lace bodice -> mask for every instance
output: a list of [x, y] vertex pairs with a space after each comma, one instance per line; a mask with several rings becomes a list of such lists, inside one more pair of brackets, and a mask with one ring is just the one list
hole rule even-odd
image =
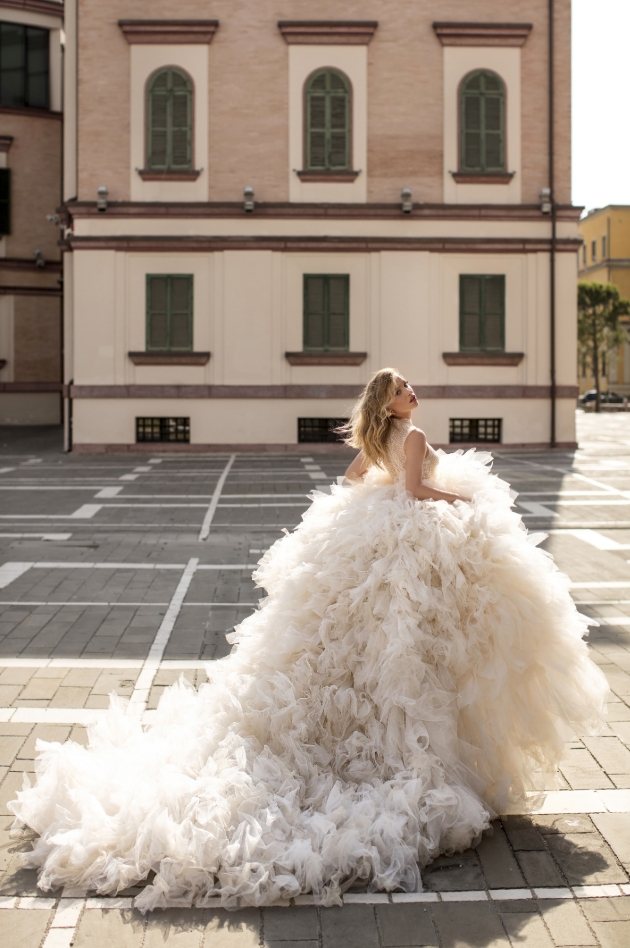
[[[406, 460], [404, 449], [404, 444], [409, 433], [414, 427], [411, 421], [407, 419], [393, 419], [388, 444], [386, 457], [384, 459], [384, 466], [394, 482], [401, 480], [405, 475]], [[427, 449], [423, 466], [423, 480], [431, 478], [434, 474], [439, 461], [439, 457], [432, 447], [427, 444]]]

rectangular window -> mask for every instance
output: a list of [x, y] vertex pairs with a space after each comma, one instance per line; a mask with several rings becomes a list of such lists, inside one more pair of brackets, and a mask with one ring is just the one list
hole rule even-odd
[[583, 244], [582, 249], [582, 263], [585, 268], [587, 264], [587, 249], [586, 244]]
[[11, 233], [11, 209], [10, 205], [11, 191], [11, 170], [7, 168], [0, 168], [0, 235], [7, 235]]
[[591, 254], [592, 262], [596, 262], [597, 258], [597, 242], [594, 238], [591, 243]]
[[344, 418], [298, 418], [298, 443], [312, 443], [316, 442], [335, 443], [342, 441], [341, 436], [336, 433], [334, 429], [346, 423], [348, 419]]
[[193, 275], [153, 275], [147, 274], [146, 279], [146, 351], [190, 351], [193, 347]]
[[607, 255], [607, 239], [606, 235], [602, 235], [602, 241], [601, 239], [602, 247], [602, 260], [606, 259]]
[[303, 347], [305, 351], [349, 351], [349, 275], [323, 275], [305, 274], [303, 284]]
[[175, 442], [190, 443], [190, 418], [186, 417], [136, 417], [136, 442]]
[[460, 275], [460, 351], [505, 351], [505, 277], [501, 275]]
[[0, 106], [9, 107], [28, 107], [49, 108], [49, 30], [7, 22], [0, 22]]
[[449, 443], [501, 443], [502, 418], [471, 418], [467, 419], [461, 418], [451, 418], [450, 422]]

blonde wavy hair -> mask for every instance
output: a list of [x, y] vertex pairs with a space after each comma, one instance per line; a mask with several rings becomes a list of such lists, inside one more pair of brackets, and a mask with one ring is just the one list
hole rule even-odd
[[371, 465], [382, 467], [393, 418], [388, 407], [395, 393], [397, 379], [402, 377], [395, 368], [385, 368], [376, 372], [367, 384], [363, 392], [353, 407], [349, 421], [337, 431], [344, 436], [345, 443], [354, 448], [361, 450], [365, 458]]

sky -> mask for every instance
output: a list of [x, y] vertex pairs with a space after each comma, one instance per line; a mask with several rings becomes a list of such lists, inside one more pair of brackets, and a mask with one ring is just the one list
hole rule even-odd
[[630, 204], [630, 0], [572, 0], [572, 200], [575, 205], [584, 205], [587, 210], [612, 204]]

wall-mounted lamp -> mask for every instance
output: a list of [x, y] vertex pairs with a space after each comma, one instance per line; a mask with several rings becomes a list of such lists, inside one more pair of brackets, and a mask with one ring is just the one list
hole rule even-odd
[[35, 261], [36, 268], [44, 268], [46, 264], [46, 261], [40, 249], [36, 249], [33, 253], [33, 257]]
[[412, 197], [412, 192], [410, 188], [404, 187], [401, 192], [402, 209], [403, 213], [407, 214], [411, 213], [413, 208]]
[[100, 212], [105, 212], [107, 209], [108, 187], [104, 185], [100, 185], [97, 190], [97, 210]]
[[246, 186], [243, 193], [244, 197], [244, 210], [249, 213], [253, 212], [255, 204], [254, 203], [254, 190], [252, 186]]
[[59, 226], [60, 222], [60, 219], [58, 214], [47, 214], [46, 216], [46, 220], [51, 223], [56, 224], [54, 225]]
[[543, 214], [550, 214], [552, 210], [551, 189], [547, 187], [541, 189], [540, 196], [540, 209]]

